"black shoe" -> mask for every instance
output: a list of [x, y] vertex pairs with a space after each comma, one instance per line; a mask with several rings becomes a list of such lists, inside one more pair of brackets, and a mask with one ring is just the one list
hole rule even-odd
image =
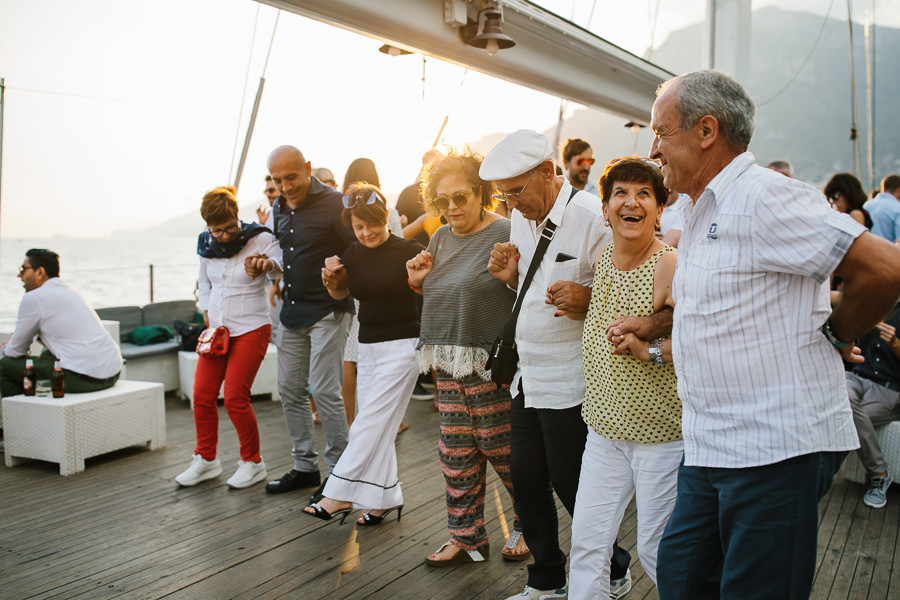
[[305, 488], [309, 488], [320, 484], [320, 473], [317, 471], [303, 472], [292, 469], [278, 480], [269, 482], [265, 487], [266, 492], [271, 493], [282, 493]]
[[324, 497], [324, 488], [327, 482], [328, 478], [327, 476], [321, 483], [321, 484], [313, 494], [310, 498], [310, 504], [316, 504], [321, 501]]
[[423, 388], [421, 384], [417, 382], [411, 394], [411, 398], [417, 400], [430, 400], [434, 398], [434, 393], [427, 390]]

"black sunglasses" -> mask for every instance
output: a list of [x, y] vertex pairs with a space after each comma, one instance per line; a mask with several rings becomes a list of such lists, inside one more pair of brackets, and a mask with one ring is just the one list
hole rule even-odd
[[457, 208], [464, 208], [470, 198], [471, 192], [464, 192], [460, 191], [448, 196], [449, 195], [443, 195], [435, 197], [433, 203], [438, 210], [442, 212], [449, 209], [449, 203], [452, 201]]

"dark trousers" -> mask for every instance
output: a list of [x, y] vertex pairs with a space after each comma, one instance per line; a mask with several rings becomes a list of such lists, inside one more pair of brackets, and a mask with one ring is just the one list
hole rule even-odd
[[[562, 588], [566, 583], [566, 557], [559, 547], [557, 507], [553, 495], [554, 490], [569, 513], [573, 514], [587, 432], [587, 427], [581, 417], [581, 405], [564, 410], [524, 408], [524, 395], [520, 390], [511, 403], [511, 474], [516, 508], [526, 541], [535, 563], [528, 565], [529, 575], [527, 585], [540, 590]], [[630, 554], [615, 544], [611, 561], [611, 580], [625, 577], [630, 561]]]
[[658, 587], [661, 600], [703, 600], [725, 598], [729, 600], [776, 599], [807, 600], [811, 592], [816, 562], [818, 502], [829, 488], [847, 452], [820, 452], [800, 456], [769, 465], [736, 469], [696, 467], [680, 466], [676, 504], [661, 541], [658, 553]]
[[[0, 396], [7, 397], [23, 394], [25, 389], [23, 385], [26, 357], [13, 358], [4, 356], [0, 360]], [[97, 380], [63, 368], [65, 383], [65, 392], [70, 393], [83, 393], [103, 390], [113, 386], [119, 378], [118, 374], [104, 380]], [[34, 367], [37, 379], [51, 380], [55, 359], [46, 349], [41, 355], [33, 358]]]

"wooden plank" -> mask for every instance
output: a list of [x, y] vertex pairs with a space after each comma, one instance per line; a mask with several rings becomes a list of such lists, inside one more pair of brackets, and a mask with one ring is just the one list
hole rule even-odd
[[[423, 558], [447, 539], [444, 485], [437, 454], [438, 418], [425, 402], [411, 402], [406, 419], [411, 428], [396, 440], [406, 506], [400, 523], [393, 517], [380, 527], [368, 528], [317, 521], [301, 513], [310, 489], [276, 496], [263, 493], [262, 486], [230, 491], [223, 484], [238, 458], [237, 440], [222, 409], [219, 451], [225, 472], [220, 479], [180, 490], [172, 480], [189, 463], [194, 441], [192, 414], [184, 403], [170, 397], [166, 400], [168, 447], [157, 451], [127, 450], [88, 460], [86, 472], [62, 478], [55, 464], [35, 462], [0, 470], [0, 509], [6, 518], [0, 534], [0, 597], [5, 600], [143, 598], [195, 599], [199, 598], [365, 600], [422, 598], [496, 600], [520, 592], [527, 578], [526, 564], [501, 561], [500, 550], [513, 518], [510, 500], [492, 469], [488, 469], [485, 522], [492, 542], [492, 555], [485, 564], [438, 569], [424, 565]], [[816, 578], [813, 597], [817, 599], [864, 598], [888, 600], [900, 596], [896, 573], [900, 516], [900, 486], [890, 489], [888, 507], [877, 511], [861, 505], [862, 487], [838, 477], [821, 504]], [[254, 402], [270, 479], [291, 469], [290, 446], [279, 402]], [[627, 509], [620, 528], [620, 544], [631, 552], [633, 585], [629, 598], [658, 600], [656, 589], [643, 571], [635, 550], [637, 519], [633, 503]], [[564, 509], [558, 505], [560, 542], [567, 552], [570, 542], [570, 521]], [[323, 446], [321, 427], [316, 430], [318, 448]]]

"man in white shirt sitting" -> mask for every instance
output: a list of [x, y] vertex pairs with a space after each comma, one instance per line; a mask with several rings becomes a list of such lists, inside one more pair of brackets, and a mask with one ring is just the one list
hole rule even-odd
[[45, 249], [31, 249], [27, 253], [18, 275], [23, 282], [26, 292], [20, 304], [16, 325], [10, 340], [2, 345], [0, 363], [0, 396], [7, 397], [23, 393], [23, 382], [27, 353], [35, 335], [39, 333], [41, 343], [49, 350], [33, 360], [37, 379], [49, 379], [54, 365], [54, 357], [60, 361], [65, 377], [65, 390], [73, 393], [97, 391], [114, 386], [122, 366], [122, 359], [117, 345], [105, 329], [96, 313], [81, 294], [59, 278], [59, 258], [56, 253]]

